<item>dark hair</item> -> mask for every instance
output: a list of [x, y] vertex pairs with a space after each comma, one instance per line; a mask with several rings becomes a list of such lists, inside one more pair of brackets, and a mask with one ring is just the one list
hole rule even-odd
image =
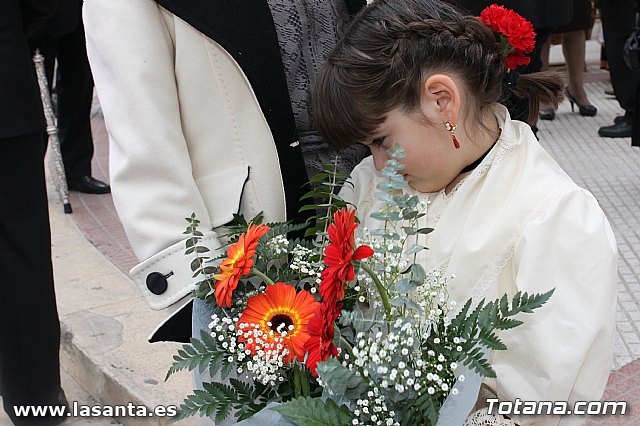
[[[429, 75], [442, 72], [457, 76], [465, 85], [462, 96], [468, 116], [479, 120], [482, 109], [503, 99], [505, 86], [503, 82], [506, 71], [503, 58], [499, 52], [496, 36], [492, 30], [476, 17], [466, 15], [455, 6], [442, 1], [428, 0], [378, 0], [359, 11], [314, 81], [313, 100], [314, 126], [330, 145], [341, 148], [369, 140], [390, 110], [399, 107], [410, 113], [419, 106], [422, 82]], [[514, 95], [529, 98], [530, 119], [537, 116], [540, 103], [556, 106], [562, 98], [563, 82], [557, 73], [522, 74], [511, 90]]]

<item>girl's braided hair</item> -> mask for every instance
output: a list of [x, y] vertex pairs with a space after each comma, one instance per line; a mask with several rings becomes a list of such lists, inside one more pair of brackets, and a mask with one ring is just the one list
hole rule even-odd
[[[430, 74], [443, 73], [454, 75], [464, 84], [463, 101], [469, 118], [478, 120], [483, 109], [500, 100], [508, 93], [504, 81], [506, 70], [502, 56], [498, 50], [497, 39], [493, 31], [476, 17], [466, 15], [454, 5], [439, 0], [378, 0], [358, 13], [316, 78], [313, 95], [314, 125], [327, 142], [338, 149], [370, 139], [389, 111], [398, 107], [407, 112], [415, 111], [419, 106], [422, 84]], [[557, 105], [562, 98], [563, 81], [556, 73], [535, 73], [521, 75], [510, 91], [516, 96], [529, 98], [530, 119], [537, 116], [539, 104]]]

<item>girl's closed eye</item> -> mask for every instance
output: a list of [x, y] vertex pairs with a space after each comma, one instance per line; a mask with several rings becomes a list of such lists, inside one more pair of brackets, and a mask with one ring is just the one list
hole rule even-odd
[[373, 139], [371, 143], [367, 145], [377, 147], [382, 146], [383, 142], [384, 144], [385, 137], [380, 137]]

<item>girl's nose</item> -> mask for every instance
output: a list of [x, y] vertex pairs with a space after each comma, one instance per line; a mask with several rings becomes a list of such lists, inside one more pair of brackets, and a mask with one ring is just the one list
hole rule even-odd
[[387, 154], [386, 153], [386, 149], [384, 149], [376, 147], [374, 149], [373, 146], [371, 150], [374, 162], [374, 165], [377, 171], [381, 171], [385, 166], [385, 165], [388, 160], [389, 159]]

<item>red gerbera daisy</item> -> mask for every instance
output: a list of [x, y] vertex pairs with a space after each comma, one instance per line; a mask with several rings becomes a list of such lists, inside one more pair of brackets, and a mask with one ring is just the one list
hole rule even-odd
[[334, 335], [334, 327], [333, 323], [337, 317], [335, 310], [330, 309], [323, 303], [322, 307], [318, 308], [313, 317], [308, 324], [308, 331], [309, 337], [305, 345], [305, 349], [307, 353], [306, 365], [313, 375], [317, 377], [317, 364], [331, 357], [337, 357], [338, 353], [337, 348], [333, 343]]
[[219, 281], [214, 284], [216, 303], [222, 307], [232, 307], [232, 295], [238, 284], [239, 279], [243, 276], [249, 274], [254, 263], [253, 257], [257, 246], [259, 238], [268, 232], [270, 228], [265, 225], [250, 225], [245, 233], [240, 235], [239, 240], [230, 246], [227, 252], [227, 258], [220, 263], [219, 267], [221, 272], [212, 277]]
[[355, 274], [352, 261], [360, 260], [369, 257], [373, 254], [373, 250], [369, 247], [364, 245], [359, 247], [354, 251], [355, 240], [354, 233], [358, 225], [355, 222], [355, 210], [351, 209], [349, 210], [342, 208], [334, 214], [334, 222], [328, 227], [329, 238], [331, 242], [325, 249], [324, 262], [327, 266], [322, 274], [323, 281], [320, 286], [320, 293], [324, 300], [335, 293], [339, 301], [344, 297], [344, 283], [354, 280]]
[[333, 344], [334, 332], [334, 321], [338, 318], [341, 308], [340, 301], [344, 298], [344, 294], [346, 282], [353, 280], [355, 276], [353, 261], [359, 260], [369, 257], [373, 254], [373, 250], [367, 246], [360, 246], [354, 251], [355, 240], [354, 233], [357, 226], [355, 222], [355, 210], [341, 209], [334, 214], [334, 221], [328, 228], [330, 243], [325, 249], [325, 255], [324, 262], [327, 266], [323, 272], [319, 292], [323, 299], [322, 304], [309, 324], [309, 333], [310, 337], [305, 347], [308, 353], [306, 364], [313, 374], [317, 375], [316, 371], [317, 363], [325, 360], [331, 356], [337, 356], [337, 347]]

